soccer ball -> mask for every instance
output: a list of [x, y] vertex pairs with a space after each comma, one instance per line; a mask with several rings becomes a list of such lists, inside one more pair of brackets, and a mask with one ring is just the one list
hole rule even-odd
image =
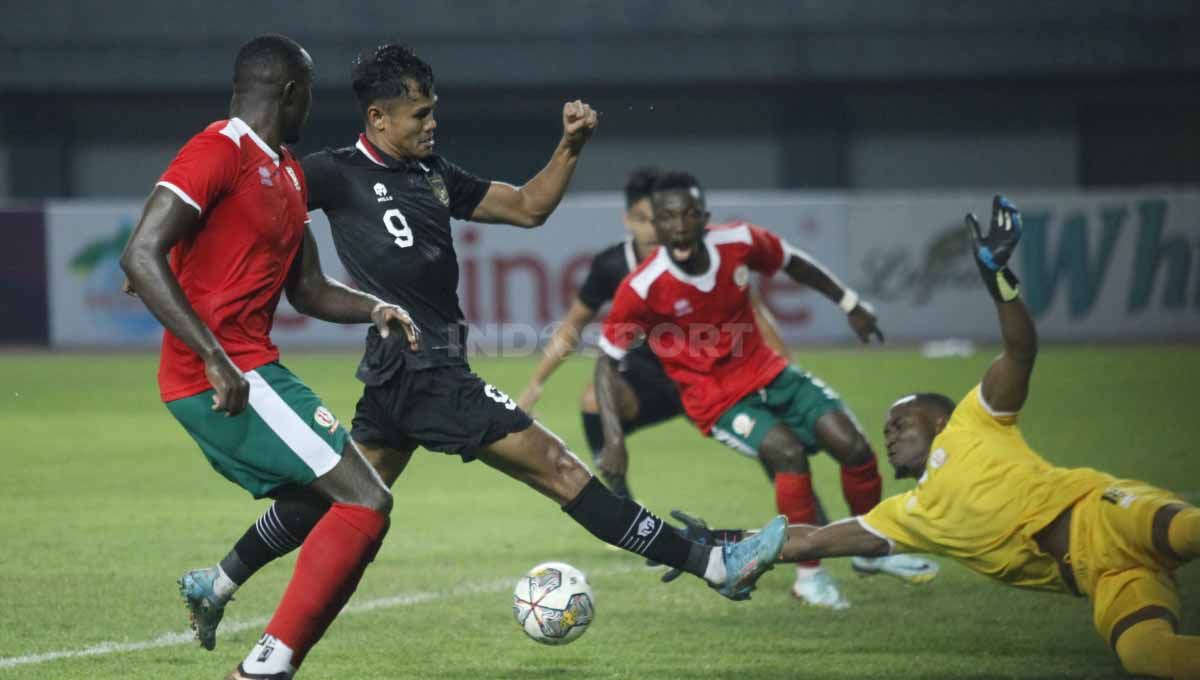
[[584, 574], [570, 565], [559, 562], [547, 562], [534, 567], [517, 582], [513, 595], [513, 613], [518, 623], [529, 637], [538, 642], [550, 645], [566, 644], [584, 635], [594, 618], [594, 602], [591, 588]]

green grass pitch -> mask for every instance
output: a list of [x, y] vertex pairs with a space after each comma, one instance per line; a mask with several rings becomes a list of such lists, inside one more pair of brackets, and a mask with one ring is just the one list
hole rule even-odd
[[[1092, 629], [1089, 606], [1081, 599], [1007, 589], [943, 560], [941, 577], [926, 587], [908, 587], [886, 577], [859, 579], [840, 561], [827, 562], [853, 605], [839, 614], [802, 608], [788, 596], [792, 568], [783, 564], [764, 578], [750, 603], [729, 603], [690, 577], [665, 586], [633, 556], [608, 550], [540, 496], [479, 463], [463, 465], [455, 458], [421, 451], [396, 486], [392, 533], [347, 611], [305, 664], [304, 678], [654, 678], [1121, 678], [1116, 660]], [[218, 476], [157, 399], [153, 355], [0, 354], [0, 679], [220, 678], [248, 651], [291, 574], [291, 557], [268, 567], [236, 596], [214, 654], [181, 639], [187, 623], [173, 583], [184, 569], [214, 563], [264, 507]], [[1036, 450], [1058, 465], [1089, 466], [1170, 488], [1200, 502], [1196, 380], [1200, 375], [1200, 349], [1182, 346], [1048, 347], [1043, 350], [1021, 427]], [[681, 507], [721, 525], [757, 525], [774, 513], [773, 493], [758, 465], [695, 433], [682, 419], [631, 438], [631, 486], [660, 515]], [[959, 397], [979, 379], [991, 355], [929, 361], [908, 350], [799, 351], [794, 358], [839, 390], [878, 446], [883, 415], [891, 399], [911, 389], [941, 390]], [[525, 638], [511, 616], [511, 588], [517, 576], [540, 560], [565, 560], [590, 573], [598, 614], [592, 631], [566, 648], [543, 647]], [[359, 386], [353, 378], [357, 357], [344, 354], [292, 354], [284, 359], [345, 421], [351, 418]], [[536, 415], [588, 461], [577, 412], [578, 395], [590, 376], [592, 361], [577, 357], [566, 364], [548, 388]], [[531, 358], [475, 361], [477, 372], [515, 396], [533, 365]], [[833, 464], [823, 455], [814, 464], [817, 487], [833, 516], [846, 514]], [[1200, 614], [1200, 567], [1192, 564], [1178, 573], [1185, 601], [1185, 629], [1194, 633]], [[887, 480], [885, 494], [902, 491], [912, 483]], [[53, 653], [82, 651], [89, 655], [58, 657]]]

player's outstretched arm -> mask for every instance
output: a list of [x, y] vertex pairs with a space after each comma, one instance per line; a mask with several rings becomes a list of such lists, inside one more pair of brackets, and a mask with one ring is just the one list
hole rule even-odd
[[563, 135], [548, 163], [540, 172], [519, 188], [502, 182], [493, 182], [484, 197], [471, 216], [472, 220], [487, 223], [498, 223], [530, 228], [544, 224], [563, 196], [573, 174], [582, 149], [598, 125], [598, 113], [580, 99], [563, 105]]
[[412, 350], [418, 349], [419, 331], [407, 311], [396, 305], [386, 303], [374, 296], [348, 287], [326, 276], [320, 266], [318, 247], [310, 228], [306, 227], [300, 250], [284, 285], [289, 301], [302, 314], [333, 323], [352, 324], [374, 322], [378, 327], [381, 335], [386, 339], [393, 327], [402, 330]]
[[595, 317], [596, 311], [576, 297], [544, 349], [543, 356], [527, 386], [518, 399], [518, 405], [527, 412], [531, 410], [540, 397], [545, 383], [566, 358], [578, 345], [583, 329]]
[[205, 364], [207, 377], [215, 389], [214, 408], [232, 416], [242, 411], [248, 402], [249, 385], [241, 372], [232, 362], [212, 332], [199, 318], [179, 284], [168, 263], [168, 253], [175, 244], [200, 226], [198, 210], [186, 203], [170, 190], [158, 185], [149, 197], [138, 224], [127, 242], [120, 259], [129, 286], [164, 327], [200, 356]]
[[875, 557], [886, 555], [891, 551], [888, 541], [864, 529], [855, 518], [849, 518], [821, 527], [797, 524], [789, 526], [788, 538], [783, 548], [781, 561], [792, 562], [815, 560], [825, 558], [854, 556]]
[[796, 282], [814, 289], [836, 304], [847, 314], [848, 323], [862, 342], [868, 343], [873, 335], [881, 342], [885, 340], [877, 324], [877, 319], [870, 305], [860, 299], [857, 293], [844, 285], [826, 268], [808, 253], [800, 249], [788, 246], [785, 252], [786, 262], [785, 271]]
[[1004, 346], [1003, 353], [993, 361], [982, 380], [981, 391], [984, 401], [996, 412], [1017, 413], [1025, 402], [1037, 352], [1037, 333], [1032, 317], [1019, 296], [1019, 281], [1006, 265], [1020, 240], [1022, 228], [1020, 212], [1014, 204], [1005, 197], [998, 195], [993, 199], [993, 212], [988, 234], [984, 236], [974, 215], [968, 214], [964, 220], [972, 243], [972, 252], [984, 282], [996, 303]]

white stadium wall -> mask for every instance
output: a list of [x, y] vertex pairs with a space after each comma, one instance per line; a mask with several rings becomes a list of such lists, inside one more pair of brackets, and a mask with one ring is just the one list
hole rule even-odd
[[[1025, 217], [1026, 232], [1014, 264], [1044, 340], [1197, 340], [1200, 334], [1200, 191], [1146, 190], [1112, 192], [1014, 193]], [[992, 198], [986, 194], [838, 194], [713, 192], [709, 199], [714, 221], [747, 220], [771, 229], [815, 256], [874, 304], [889, 342], [905, 342], [956, 337], [987, 341], [998, 338], [994, 315], [968, 252], [960, 218], [969, 209], [986, 219]], [[462, 277], [460, 292], [475, 348], [516, 354], [527, 352], [547, 337], [553, 322], [561, 317], [586, 272], [591, 253], [623, 237], [620, 198], [613, 194], [578, 195], [564, 202], [546, 226], [533, 231], [455, 222]], [[162, 330], [137, 300], [121, 295], [117, 257], [141, 207], [141, 202], [67, 202], [46, 205], [50, 340], [55, 347], [154, 347]], [[758, 284], [790, 344], [850, 342], [850, 331], [837, 307], [779, 277]], [[361, 347], [363, 329], [319, 322], [296, 314], [284, 301], [272, 335], [282, 347]], [[312, 216], [326, 272], [342, 281], [347, 276], [337, 260], [322, 213]]]

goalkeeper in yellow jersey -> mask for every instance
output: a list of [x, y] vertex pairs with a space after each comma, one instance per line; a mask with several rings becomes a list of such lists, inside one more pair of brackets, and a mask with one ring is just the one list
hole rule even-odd
[[[884, 430], [888, 459], [898, 478], [916, 478], [914, 490], [885, 499], [867, 514], [822, 527], [792, 525], [781, 561], [798, 561], [843, 556], [873, 556], [909, 552], [933, 553], [954, 558], [972, 570], [1013, 586], [1087, 596], [1094, 606], [1094, 626], [1131, 674], [1200, 680], [1200, 636], [1179, 635], [1180, 600], [1172, 572], [1183, 563], [1200, 557], [1200, 510], [1167, 491], [1086, 468], [1053, 467], [1030, 448], [1016, 424], [1026, 397], [1038, 347], [1034, 322], [1019, 295], [1018, 281], [1006, 265], [1021, 236], [1020, 213], [1007, 198], [996, 196], [988, 235], [983, 235], [973, 215], [966, 218], [975, 258], [997, 308], [1005, 348], [976, 385], [957, 403], [942, 394], [914, 392], [891, 405]], [[738, 540], [744, 532], [708, 530], [702, 523], [678, 513], [689, 525], [689, 534], [715, 542]]]

